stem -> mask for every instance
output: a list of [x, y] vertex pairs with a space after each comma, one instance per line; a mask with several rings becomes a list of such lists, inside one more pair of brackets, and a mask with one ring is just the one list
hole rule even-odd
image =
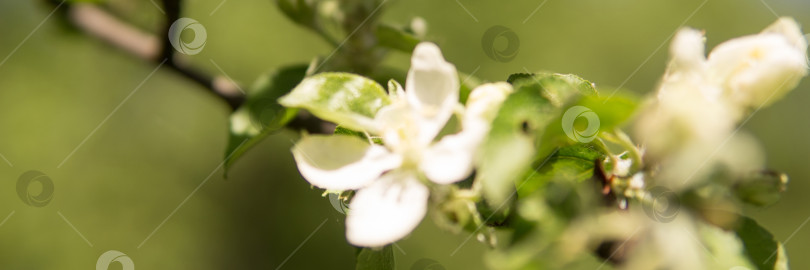
[[642, 163], [642, 156], [640, 151], [636, 145], [632, 141], [629, 136], [619, 129], [615, 129], [612, 133], [602, 133], [602, 137], [611, 142], [615, 143], [619, 145], [626, 150], [627, 150], [630, 156], [633, 161], [630, 171], [633, 172], [637, 171], [640, 167]]
[[[245, 103], [245, 97], [240, 91], [239, 86], [223, 76], [214, 76], [188, 66], [176, 61], [173, 48], [168, 38], [168, 30], [173, 22], [179, 18], [182, 5], [181, 0], [163, 0], [166, 16], [161, 37], [146, 33], [117, 18], [97, 5], [85, 3], [65, 3], [69, 22], [83, 32], [144, 61], [148, 61], [156, 65], [166, 60], [166, 66], [179, 75], [196, 83], [204, 90], [226, 103], [231, 111], [235, 111]], [[323, 121], [300, 112], [287, 126], [292, 129], [305, 130], [314, 134], [331, 134], [333, 130]]]
[[[244, 97], [239, 91], [238, 85], [222, 82], [228, 82], [227, 78], [221, 77], [215, 77], [177, 63], [174, 59], [173, 54], [174, 50], [167, 38], [160, 38], [142, 31], [116, 18], [98, 6], [91, 4], [78, 3], [68, 5], [69, 20], [77, 27], [88, 34], [143, 60], [158, 64], [167, 59], [166, 65], [174, 71], [198, 84], [228, 104], [231, 110], [235, 110], [244, 103]], [[167, 12], [167, 17], [176, 17], [176, 15], [168, 15], [175, 11], [179, 13], [179, 8], [174, 8], [172, 3], [166, 6]], [[174, 21], [166, 21], [165, 32]], [[164, 2], [178, 2], [173, 0], [167, 0]]]
[[[169, 30], [171, 26], [174, 22], [180, 18], [181, 8], [182, 8], [180, 0], [164, 0], [162, 1], [165, 13], [165, 20], [162, 31], [163, 35], [161, 50], [161, 58], [165, 59], [167, 58], [172, 60], [174, 52], [175, 52], [169, 39], [167, 38], [169, 34]], [[174, 63], [174, 61], [169, 61], [170, 64]]]

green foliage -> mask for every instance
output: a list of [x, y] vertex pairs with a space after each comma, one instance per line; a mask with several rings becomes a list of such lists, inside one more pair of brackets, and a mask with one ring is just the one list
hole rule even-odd
[[515, 89], [527, 88], [533, 90], [551, 102], [556, 107], [561, 107], [567, 103], [573, 98], [585, 95], [595, 95], [597, 92], [592, 83], [572, 74], [567, 74], [547, 73], [543, 72], [530, 74], [522, 73], [510, 75], [507, 81], [513, 85]]
[[422, 41], [414, 35], [402, 29], [395, 28], [395, 27], [383, 24], [377, 26], [375, 33], [377, 37], [378, 45], [384, 47], [407, 53], [411, 53], [418, 43]]
[[492, 124], [492, 128], [482, 147], [483, 159], [479, 165], [479, 178], [484, 187], [484, 193], [493, 205], [504, 203], [514, 186], [535, 161], [544, 159], [559, 144], [539, 141], [547, 131], [557, 129], [561, 130], [560, 126], [548, 125], [560, 117], [564, 108], [586, 95], [592, 95], [596, 92], [591, 83], [573, 75], [567, 75], [547, 73], [538, 74], [517, 74], [510, 76], [508, 81], [513, 84], [516, 91], [505, 100]]
[[[627, 245], [628, 254], [641, 249], [653, 250], [646, 259], [665, 265], [682, 256], [660, 246], [702, 246], [697, 250], [707, 269], [725, 269], [736, 266], [770, 270], [788, 268], [784, 247], [771, 234], [752, 219], [740, 215], [740, 203], [767, 207], [779, 200], [789, 180], [785, 174], [752, 168], [753, 173], [744, 175], [732, 165], [707, 162], [710, 172], [690, 186], [668, 190], [667, 168], [668, 158], [678, 161], [679, 155], [670, 153], [642, 158], [644, 149], [619, 130], [636, 112], [639, 103], [632, 95], [611, 91], [609, 96], [599, 96], [593, 83], [573, 75], [542, 72], [513, 74], [508, 79], [515, 89], [501, 106], [480, 150], [478, 133], [459, 143], [466, 152], [464, 158], [476, 162], [473, 172], [463, 181], [445, 184], [432, 183], [423, 175], [418, 175], [430, 192], [430, 212], [441, 217], [439, 223], [454, 232], [469, 231], [495, 249], [488, 258], [491, 268], [528, 269], [565, 269], [574, 259], [586, 257], [603, 244], [617, 242]], [[425, 24], [421, 21], [408, 27], [396, 27], [378, 22], [385, 0], [274, 0], [282, 14], [297, 24], [315, 32], [336, 49], [325, 57], [316, 58], [313, 65], [287, 67], [260, 78], [249, 91], [246, 101], [229, 116], [230, 130], [224, 165], [226, 173], [237, 159], [261, 140], [289, 123], [302, 108], [324, 120], [339, 123], [333, 132], [340, 141], [317, 144], [309, 149], [318, 150], [337, 145], [340, 151], [307, 151], [331, 161], [324, 171], [343, 166], [341, 158], [357, 160], [366, 156], [345, 157], [356, 148], [368, 149], [366, 142], [382, 144], [382, 139], [368, 135], [375, 130], [374, 116], [404, 90], [397, 81], [405, 81], [406, 71], [380, 65], [389, 51], [411, 52], [424, 38]], [[615, 211], [620, 208], [649, 205], [650, 186], [656, 184], [685, 202], [678, 225], [686, 234], [665, 230], [667, 226], [627, 217], [651, 211]], [[358, 248], [356, 255], [357, 269], [395, 269], [392, 245], [380, 248]], [[436, 138], [449, 138], [460, 131], [487, 131], [488, 123], [466, 122], [469, 110], [459, 107]], [[459, 72], [459, 103], [465, 104], [470, 94], [483, 81], [471, 75]], [[402, 167], [409, 169], [425, 164], [412, 162], [426, 153], [441, 157], [442, 153], [419, 150], [403, 154], [407, 160]], [[599, 120], [594, 136], [584, 140], [571, 135], [571, 131], [591, 130], [591, 119], [584, 116], [585, 111]], [[68, 5], [56, 14], [72, 14], [71, 3], [103, 2], [107, 0], [67, 0]], [[639, 234], [622, 234], [615, 227], [627, 227], [645, 227]], [[495, 230], [496, 226], [509, 240], [495, 245]], [[351, 198], [355, 191], [333, 191], [341, 200]], [[177, 15], [167, 4], [167, 24]], [[586, 111], [575, 110], [573, 119], [565, 116], [574, 107], [585, 107]], [[419, 113], [430, 116], [431, 108], [426, 105]], [[170, 60], [172, 68], [185, 71], [182, 66]], [[104, 39], [110, 39], [91, 28], [92, 33]], [[679, 211], [682, 205], [666, 201], [665, 206], [675, 205]], [[789, 38], [793, 44], [800, 37], [799, 33]], [[330, 200], [337, 209], [343, 207], [342, 203]], [[670, 70], [679, 68], [677, 56]], [[803, 76], [806, 70], [802, 67], [795, 72]], [[671, 237], [649, 236], [661, 232]], [[319, 71], [337, 71], [354, 73], [329, 72], [312, 75]], [[622, 222], [604, 219], [618, 216]], [[60, 0], [48, 0], [52, 4], [62, 4]], [[621, 263], [616, 257], [605, 260]], [[705, 114], [697, 113], [694, 122]], [[396, 130], [406, 135], [410, 130]], [[670, 72], [667, 79], [678, 76]], [[429, 267], [423, 263], [413, 267]]]
[[372, 80], [358, 75], [347, 73], [333, 73], [322, 73], [306, 78], [290, 93], [281, 98], [279, 102], [284, 106], [305, 109], [321, 119], [336, 123], [350, 129], [368, 131], [373, 130], [373, 119], [379, 109], [391, 102], [383, 87]]
[[775, 240], [770, 232], [760, 226], [757, 222], [750, 218], [741, 216], [739, 224], [735, 231], [738, 236], [743, 242], [745, 248], [745, 252], [750, 261], [757, 266], [759, 270], [778, 270], [787, 269], [787, 258], [781, 243]]
[[591, 232], [577, 224], [576, 220], [586, 217], [589, 212], [593, 213], [597, 208], [592, 199], [594, 192], [591, 185], [585, 185], [560, 178], [550, 180], [544, 188], [526, 196], [522, 196], [517, 203], [516, 213], [510, 221], [509, 240], [504, 247], [489, 253], [487, 259], [488, 267], [495, 269], [568, 269], [570, 263], [590, 251], [586, 245], [576, 244], [580, 237]]
[[636, 97], [631, 95], [628, 93], [619, 91], [611, 96], [594, 95], [583, 98], [577, 105], [587, 107], [597, 114], [600, 120], [600, 130], [605, 131], [612, 131], [613, 129], [621, 127], [624, 123], [632, 117], [638, 107], [638, 101]]
[[757, 206], [768, 206], [777, 202], [786, 189], [788, 181], [788, 176], [782, 173], [770, 171], [752, 173], [742, 179], [735, 185], [734, 190], [735, 195], [741, 200], [746, 203]]
[[710, 254], [705, 255], [712, 259], [704, 260], [707, 264], [705, 269], [725, 269], [736, 270], [740, 267], [744, 267], [744, 269], [757, 269], [745, 253], [743, 242], [733, 230], [729, 231], [706, 223], [698, 222], [696, 236], [701, 244], [705, 246], [705, 251]]
[[367, 134], [362, 132], [349, 129], [339, 125], [335, 127], [334, 134], [337, 135], [345, 135], [354, 136], [362, 139], [365, 141], [370, 141], [376, 144], [380, 144], [381, 146], [382, 142], [381, 138], [375, 137], [369, 138]]
[[379, 249], [363, 248], [358, 252], [356, 268], [358, 270], [391, 270], [395, 269], [395, 262], [392, 245], [388, 245]]
[[596, 162], [600, 162], [604, 158], [606, 154], [598, 148], [590, 144], [577, 144], [575, 145], [563, 146], [536, 166], [536, 170], [531, 171], [525, 181], [521, 182], [517, 191], [520, 198], [525, 197], [542, 187], [554, 179], [561, 180], [580, 182], [592, 177], [594, 172]]
[[291, 20], [302, 25], [308, 26], [312, 26], [316, 25], [317, 14], [316, 3], [318, 1], [306, 0], [276, 0], [276, 3], [279, 9]]
[[368, 140], [368, 138], [364, 133], [348, 129], [338, 125], [335, 129], [334, 132], [335, 135], [344, 135], [355, 136], [360, 138], [364, 140]]
[[225, 152], [226, 158], [224, 166], [226, 173], [236, 160], [240, 157], [249, 149], [268, 135], [284, 127], [295, 115], [297, 110], [281, 106], [278, 102], [278, 98], [287, 93], [292, 89], [306, 76], [307, 66], [301, 65], [281, 69], [276, 72], [260, 77], [250, 90], [245, 104], [234, 112], [230, 118], [229, 141]]

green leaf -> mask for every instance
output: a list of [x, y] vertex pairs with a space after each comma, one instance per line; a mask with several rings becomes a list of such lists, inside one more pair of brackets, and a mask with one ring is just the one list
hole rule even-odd
[[787, 258], [781, 243], [775, 240], [772, 234], [760, 226], [757, 222], [750, 218], [744, 216], [740, 216], [740, 222], [735, 231], [742, 241], [745, 248], [745, 253], [751, 262], [758, 267], [759, 270], [772, 270], [787, 269]]
[[364, 248], [363, 247], [357, 255], [357, 259], [356, 270], [391, 270], [395, 269], [395, 262], [392, 245], [388, 245], [380, 249]]
[[[563, 107], [587, 95], [592, 95], [596, 92], [591, 83], [573, 75], [544, 73], [540, 74], [517, 74], [510, 76], [509, 80], [513, 85], [516, 91], [505, 100], [493, 122], [491, 131], [483, 146], [482, 160], [479, 164], [478, 174], [483, 184], [485, 197], [493, 205], [500, 205], [506, 200], [516, 183], [523, 180], [524, 172], [530, 170], [533, 162], [544, 158], [555, 148], [560, 145], [555, 142], [549, 143], [545, 141], [538, 143], [540, 139], [547, 130], [550, 123], [561, 116]], [[539, 150], [538, 146], [542, 146], [545, 150]]]
[[519, 184], [518, 193], [519, 197], [523, 198], [537, 190], [542, 188], [545, 184], [556, 179], [564, 179], [568, 181], [580, 182], [592, 178], [596, 161], [604, 158], [606, 154], [596, 147], [590, 144], [576, 144], [567, 146], [561, 147], [545, 160], [538, 164], [539, 168], [529, 174], [532, 176]]
[[482, 159], [479, 165], [478, 176], [483, 185], [484, 194], [491, 205], [499, 205], [504, 203], [512, 190], [516, 181], [529, 166], [536, 152], [534, 144], [536, 132], [528, 127], [543, 127], [548, 120], [546, 115], [553, 113], [554, 107], [535, 91], [528, 89], [518, 89], [505, 100], [493, 122], [492, 128], [482, 147], [483, 149]]
[[599, 117], [600, 123], [600, 130], [610, 131], [623, 125], [635, 112], [638, 107], [638, 100], [636, 97], [625, 92], [618, 92], [610, 96], [598, 96], [594, 95], [583, 98], [577, 105], [586, 107], [592, 110]]
[[746, 176], [737, 183], [734, 188], [735, 195], [744, 202], [757, 206], [768, 206], [774, 204], [780, 199], [782, 194], [786, 189], [788, 182], [788, 176], [782, 173], [771, 171], [763, 171], [761, 172], [756, 172]]
[[391, 103], [390, 99], [383, 87], [374, 81], [358, 75], [347, 73], [335, 73], [330, 72], [319, 74], [306, 78], [288, 94], [279, 99], [280, 104], [288, 107], [305, 109], [320, 118], [343, 126], [353, 130], [375, 131], [373, 119], [379, 109]]
[[291, 20], [295, 22], [305, 26], [312, 27], [316, 25], [316, 16], [317, 10], [315, 5], [316, 3], [312, 1], [300, 0], [276, 0], [275, 2], [280, 10]]
[[368, 138], [364, 133], [352, 130], [338, 125], [334, 130], [334, 134], [339, 135], [344, 135], [355, 136], [360, 138], [364, 140], [368, 140]]
[[281, 69], [276, 72], [260, 77], [250, 90], [245, 104], [234, 112], [230, 117], [230, 131], [224, 166], [226, 176], [229, 169], [238, 158], [242, 156], [245, 152], [268, 135], [280, 129], [290, 121], [295, 115], [298, 110], [285, 108], [278, 103], [277, 99], [291, 90], [304, 78], [307, 70], [307, 65], [301, 65]]
[[[354, 136], [362, 139], [365, 141], [369, 141], [369, 138], [366, 133], [361, 132], [349, 129], [339, 125], [335, 127], [334, 134], [337, 135], [345, 135]], [[384, 144], [383, 143], [381, 138], [377, 137], [372, 137], [370, 141], [376, 144], [380, 145]]]
[[569, 74], [547, 73], [541, 73], [531, 74], [521, 73], [511, 75], [507, 81], [513, 85], [515, 89], [524, 88], [529, 88], [535, 90], [557, 107], [561, 107], [571, 101], [572, 98], [579, 97], [586, 95], [593, 95], [597, 94], [594, 84], [575, 75]]
[[381, 24], [377, 26], [375, 33], [378, 41], [378, 45], [384, 47], [401, 51], [407, 53], [411, 53], [415, 47], [421, 40], [412, 34], [405, 31], [405, 30], [396, 28], [389, 25]]
[[[540, 152], [546, 153], [551, 151], [555, 146], [570, 144], [579, 142], [576, 137], [571, 137], [565, 132], [564, 125], [573, 125], [572, 129], [574, 133], [585, 131], [592, 120], [580, 121], [584, 117], [577, 116], [573, 119], [565, 119], [565, 113], [577, 107], [583, 107], [594, 115], [598, 121], [598, 128], [594, 134], [596, 136], [603, 131], [612, 132], [616, 128], [620, 127], [631, 117], [638, 107], [638, 103], [635, 97], [622, 93], [607, 97], [592, 95], [585, 96], [575, 102], [570, 103], [562, 109], [563, 113], [556, 118], [549, 124], [549, 128], [538, 141], [538, 144], [545, 143], [545, 147], [541, 146]], [[564, 120], [574, 120], [574, 123], [563, 123]]]
[[696, 222], [697, 235], [699, 243], [705, 246], [704, 250], [707, 254], [704, 267], [706, 269], [727, 269], [731, 270], [742, 269], [756, 269], [745, 254], [743, 243], [734, 231], [728, 231], [713, 225], [701, 222]]

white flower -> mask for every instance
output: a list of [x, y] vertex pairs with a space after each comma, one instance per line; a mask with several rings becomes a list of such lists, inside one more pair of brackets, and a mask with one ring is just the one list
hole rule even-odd
[[[489, 84], [478, 87], [471, 94], [466, 112], [459, 103], [459, 81], [455, 67], [444, 59], [438, 47], [431, 43], [420, 43], [414, 51], [404, 91], [396, 82], [389, 83], [393, 103], [378, 111], [369, 131], [382, 138], [384, 145], [370, 144], [356, 137], [343, 135], [325, 136], [314, 135], [302, 138], [293, 149], [293, 154], [300, 171], [306, 180], [315, 186], [329, 190], [358, 190], [350, 204], [346, 222], [347, 238], [350, 243], [357, 246], [377, 247], [392, 243], [408, 235], [421, 221], [426, 213], [429, 194], [425, 179], [437, 184], [449, 184], [465, 179], [472, 172], [474, 158], [478, 146], [488, 132], [494, 112], [512, 88], [507, 84]], [[456, 110], [462, 113], [462, 131], [455, 134], [446, 135], [435, 141], [437, 136]]]
[[719, 45], [706, 58], [704, 54], [704, 38], [702, 32], [687, 28], [680, 30], [673, 40], [670, 52], [671, 62], [658, 91], [658, 100], [649, 110], [647, 116], [640, 120], [640, 135], [651, 142], [649, 148], [654, 153], [665, 148], [680, 147], [683, 142], [698, 141], [712, 143], [730, 133], [735, 123], [741, 119], [746, 111], [770, 104], [795, 87], [801, 78], [807, 74], [806, 42], [796, 22], [788, 18], [781, 18], [761, 33], [729, 40]]
[[636, 132], [645, 145], [650, 158], [658, 161], [670, 159], [669, 168], [675, 168], [671, 174], [663, 171], [660, 177], [683, 181], [714, 152], [733, 131], [736, 124], [750, 111], [768, 105], [783, 96], [797, 85], [800, 79], [807, 74], [807, 43], [795, 21], [788, 18], [781, 18], [761, 33], [729, 40], [719, 45], [706, 57], [704, 51], [705, 43], [703, 34], [699, 31], [687, 28], [679, 30], [673, 41], [670, 49], [671, 61], [659, 87], [656, 100], [649, 104], [637, 123]]
[[807, 58], [807, 43], [797, 23], [791, 18], [781, 18], [758, 34], [732, 39], [719, 45], [709, 54], [708, 58], [704, 56], [704, 38], [702, 33], [696, 30], [687, 28], [679, 31], [672, 44], [671, 51], [672, 60], [659, 91], [659, 100], [666, 100], [668, 96], [680, 92], [691, 92], [698, 91], [711, 102], [723, 102], [739, 119], [745, 111], [768, 105], [784, 96], [787, 92], [795, 88], [798, 83], [808, 73]]
[[629, 258], [623, 265], [623, 269], [671, 269], [676, 270], [707, 269], [707, 262], [712, 254], [703, 253], [706, 249], [702, 246], [697, 229], [699, 225], [690, 215], [679, 214], [672, 221], [665, 223], [657, 223], [651, 220], [636, 226], [640, 236], [631, 251]]
[[798, 25], [792, 18], [781, 18], [759, 34], [733, 39], [718, 45], [708, 57], [709, 74], [712, 81], [722, 87], [724, 96], [734, 106], [744, 109], [752, 109], [768, 105], [784, 96], [788, 91], [792, 90], [807, 73], [807, 43]]

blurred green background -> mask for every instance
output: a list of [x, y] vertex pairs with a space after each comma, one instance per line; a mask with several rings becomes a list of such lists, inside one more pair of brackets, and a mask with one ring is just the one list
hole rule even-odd
[[[102, 252], [115, 249], [126, 253], [140, 269], [354, 269], [354, 250], [344, 239], [344, 217], [299, 176], [288, 150], [298, 135], [288, 131], [270, 137], [240, 160], [226, 181], [218, 169], [227, 139], [227, 107], [202, 91], [197, 85], [165, 68], [159, 70], [113, 114], [109, 114], [156, 68], [66, 26], [59, 11], [28, 38], [53, 8], [38, 1], [0, 1], [0, 59], [8, 57], [0, 69], [0, 153], [11, 163], [0, 162], [0, 219], [8, 218], [0, 226], [0, 269], [91, 269]], [[540, 70], [575, 73], [602, 86], [620, 86], [642, 94], [651, 91], [664, 71], [670, 35], [682, 24], [706, 30], [709, 48], [729, 38], [758, 32], [779, 16], [792, 16], [810, 29], [810, 1], [717, 0], [705, 1], [579, 0], [485, 1], [463, 0], [401, 0], [387, 2], [381, 21], [404, 25], [414, 16], [421, 16], [429, 23], [428, 37], [442, 46], [446, 58], [461, 70], [487, 80], [504, 80], [511, 73]], [[183, 16], [196, 19], [206, 27], [209, 39], [202, 53], [189, 57], [196, 67], [220, 75], [212, 60], [242, 85], [249, 85], [258, 75], [284, 65], [307, 62], [315, 56], [330, 54], [331, 48], [314, 35], [288, 21], [269, 0], [187, 0]], [[745, 209], [786, 245], [793, 269], [810, 269], [810, 227], [801, 228], [810, 216], [810, 160], [810, 120], [810, 80], [806, 80], [784, 100], [757, 113], [743, 128], [759, 137], [767, 153], [769, 167], [789, 173], [792, 181], [783, 200], [768, 209]], [[449, 269], [482, 269], [485, 247], [472, 239], [451, 256], [469, 235], [445, 233], [427, 219], [410, 237], [399, 242], [396, 251], [398, 269], [410, 269], [417, 260], [429, 257]], [[497, 24], [514, 30], [521, 42], [517, 58], [504, 64], [486, 57], [480, 43], [484, 31]], [[53, 201], [41, 208], [25, 205], [15, 192], [18, 176], [31, 169], [46, 173], [55, 184]], [[149, 0], [110, 0], [125, 18], [148, 31], [158, 29], [162, 16]], [[403, 68], [409, 66], [407, 55], [394, 53], [386, 63]], [[577, 268], [594, 269], [602, 263], [594, 258], [582, 262]]]

